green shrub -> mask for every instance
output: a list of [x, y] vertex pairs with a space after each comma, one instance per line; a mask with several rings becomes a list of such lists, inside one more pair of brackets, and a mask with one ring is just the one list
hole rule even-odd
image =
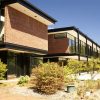
[[18, 82], [19, 85], [23, 86], [27, 83], [28, 83], [30, 79], [29, 76], [25, 75], [27, 76], [21, 76]]
[[40, 64], [38, 67], [34, 68], [33, 68], [32, 72], [34, 76], [35, 76], [37, 81], [36, 84], [36, 89], [39, 93], [40, 92], [48, 94], [52, 94], [55, 93], [58, 89], [62, 89], [62, 88], [64, 84], [64, 76], [63, 67], [61, 67], [56, 63], [51, 63], [47, 62], [49, 63]]
[[7, 70], [6, 66], [8, 66], [2, 62], [1, 61], [0, 59], [0, 80], [4, 79], [5, 74]]

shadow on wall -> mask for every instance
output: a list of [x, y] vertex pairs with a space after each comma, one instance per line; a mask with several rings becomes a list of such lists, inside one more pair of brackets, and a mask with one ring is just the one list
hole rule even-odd
[[44, 24], [43, 24], [40, 22], [22, 13], [10, 7], [8, 7], [8, 12], [10, 20], [11, 27], [14, 29], [27, 33], [31, 35], [33, 35], [46, 40], [48, 39], [48, 33], [47, 35], [48, 31], [47, 29], [48, 27]]

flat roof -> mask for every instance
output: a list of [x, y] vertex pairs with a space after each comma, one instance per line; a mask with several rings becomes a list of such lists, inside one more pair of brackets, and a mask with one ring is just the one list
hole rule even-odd
[[69, 26], [71, 27], [64, 27], [60, 28], [50, 29], [49, 28], [48, 33], [57, 32], [70, 30], [73, 30], [80, 34], [95, 44], [100, 48], [100, 45], [95, 42], [84, 33], [74, 26]]
[[3, 8], [7, 5], [15, 3], [18, 3], [24, 6], [30, 10], [34, 12], [48, 20], [53, 23], [57, 22], [57, 20], [48, 15], [44, 12], [32, 4], [26, 0], [1, 0], [1, 8]]

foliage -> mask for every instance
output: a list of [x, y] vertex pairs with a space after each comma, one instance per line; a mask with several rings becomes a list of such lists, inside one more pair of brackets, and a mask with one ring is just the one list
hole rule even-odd
[[76, 74], [82, 71], [83, 69], [84, 63], [85, 62], [72, 59], [69, 59], [67, 64], [68, 65], [64, 66], [65, 72], [65, 74]]
[[87, 71], [93, 71], [98, 69], [99, 71], [100, 69], [100, 59], [98, 58], [92, 58], [88, 61], [87, 66]]
[[85, 83], [86, 90], [89, 90], [87, 91], [91, 90], [90, 91], [93, 90], [97, 89], [98, 85], [98, 81], [94, 80], [86, 80]]
[[93, 79], [94, 75], [93, 76], [94, 72], [95, 71], [100, 72], [100, 58], [93, 58], [93, 57], [89, 59], [87, 63], [83, 64], [85, 65], [84, 69], [86, 70], [84, 71], [90, 72], [91, 76], [91, 79]]
[[79, 61], [74, 59], [69, 59], [67, 60], [67, 64], [68, 65], [64, 66], [64, 78], [66, 85], [70, 85], [69, 84], [71, 85], [75, 83], [76, 81], [76, 75], [82, 71], [84, 70], [84, 62], [83, 61]]
[[75, 59], [70, 59], [68, 62], [68, 66], [72, 68], [73, 70], [73, 74], [79, 73], [84, 69], [83, 65], [84, 67], [84, 62], [83, 61], [73, 60]]
[[6, 66], [8, 66], [2, 62], [1, 61], [0, 59], [0, 80], [4, 79], [5, 74], [7, 70]]
[[100, 80], [85, 80], [87, 81], [83, 81], [78, 84], [77, 90], [77, 94], [79, 95], [83, 95], [87, 92], [86, 91], [92, 92], [96, 90], [96, 89], [100, 89]]
[[36, 89], [38, 92], [47, 93], [45, 94], [50, 94], [55, 93], [58, 89], [62, 89], [62, 88], [64, 84], [64, 76], [63, 67], [61, 67], [56, 63], [51, 63], [47, 62], [49, 63], [44, 63], [43, 65], [43, 63], [38, 66], [39, 67], [33, 68], [32, 72], [35, 77], [37, 78]]
[[18, 82], [19, 85], [23, 86], [27, 83], [28, 83], [30, 79], [29, 76], [25, 75], [27, 76], [21, 76]]

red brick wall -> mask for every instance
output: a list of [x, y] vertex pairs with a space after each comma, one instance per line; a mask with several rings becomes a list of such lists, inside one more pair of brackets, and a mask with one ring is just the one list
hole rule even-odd
[[43, 24], [40, 22], [24, 14], [10, 7], [6, 7], [5, 10], [5, 31], [4, 42], [6, 42], [10, 43], [17, 44], [25, 46], [32, 47], [40, 49], [47, 50], [48, 48], [48, 43], [47, 26], [44, 24]]
[[68, 52], [68, 39], [66, 38], [60, 39], [56, 39], [54, 38], [54, 34], [50, 35], [48, 37], [48, 52], [49, 54], [54, 53], [63, 53]]

